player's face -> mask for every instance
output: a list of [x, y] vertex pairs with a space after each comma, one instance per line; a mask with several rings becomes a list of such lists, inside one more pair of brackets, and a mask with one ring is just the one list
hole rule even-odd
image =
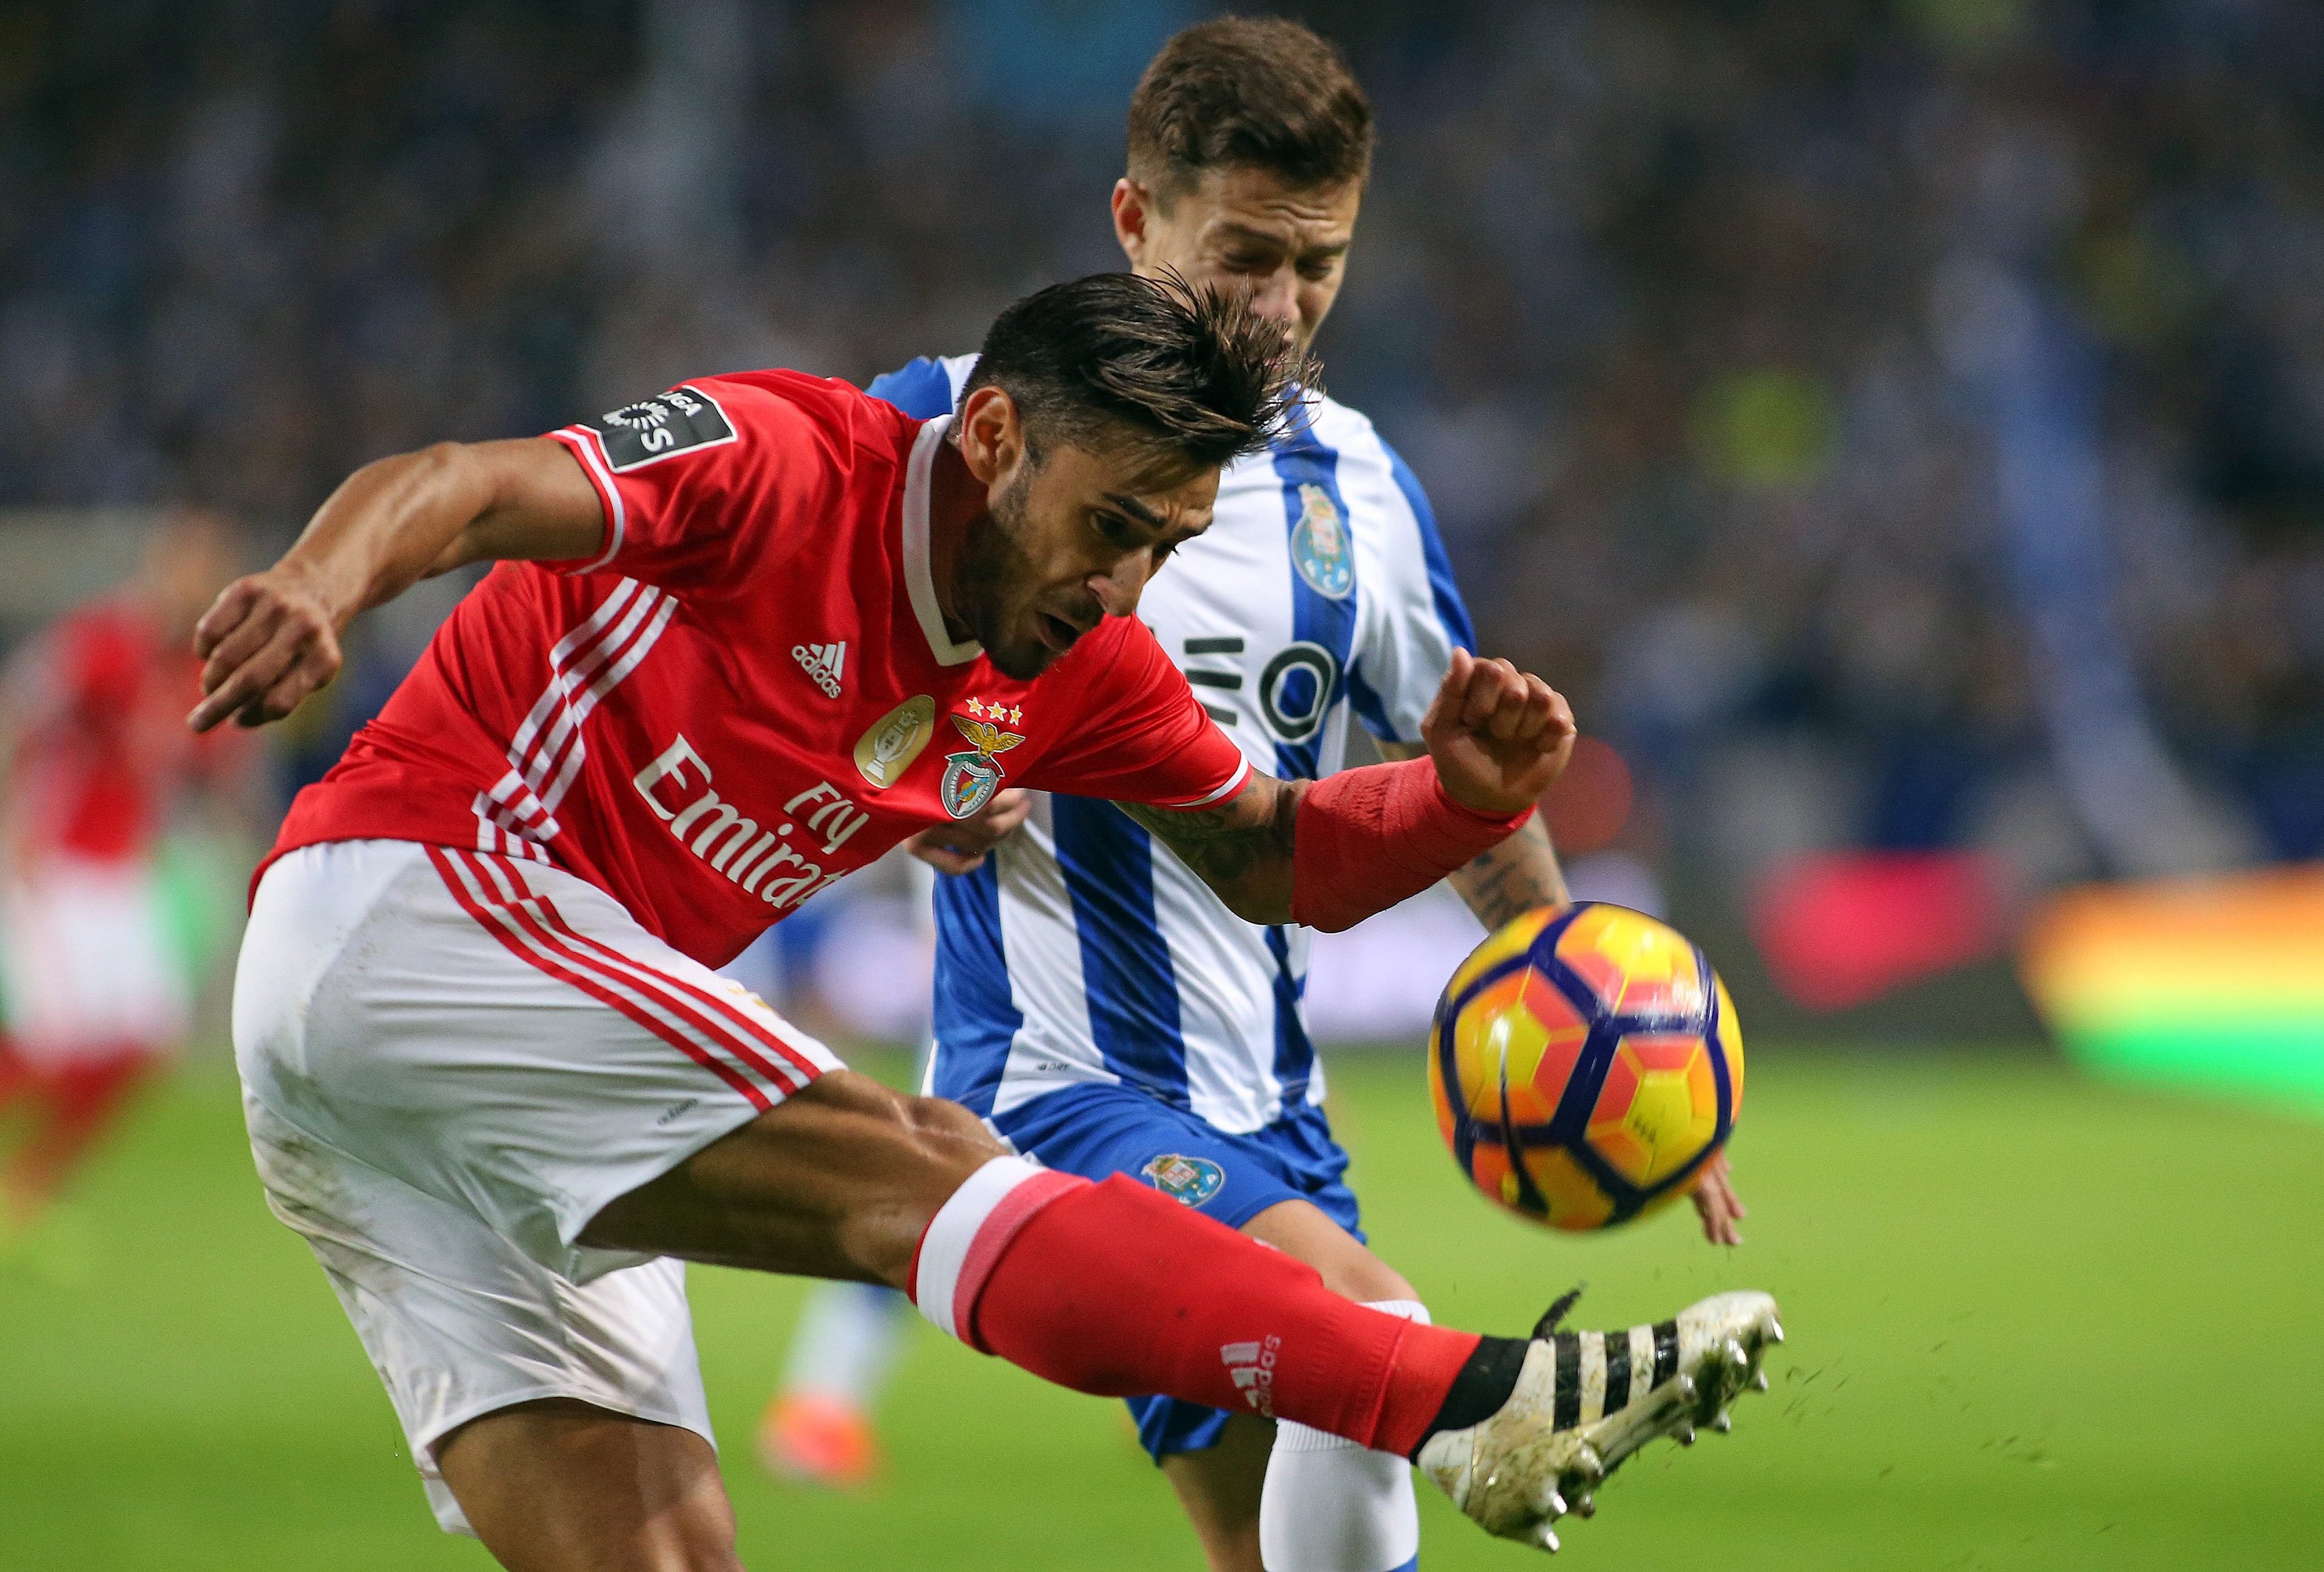
[[[1149, 455], [1127, 443], [1102, 452], [1059, 442], [1032, 462], [1020, 444], [979, 455], [979, 423], [971, 409], [964, 409], [964, 451], [988, 487], [987, 511], [966, 529], [954, 578], [954, 609], [1001, 673], [1022, 681], [1037, 676], [1106, 616], [1132, 615], [1146, 584], [1176, 547], [1208, 527], [1219, 487], [1217, 469], [1156, 471]], [[970, 405], [991, 396], [1006, 401], [997, 390], [979, 390]]]
[[1231, 168], [1205, 170], [1192, 188], [1166, 201], [1126, 178], [1118, 182], [1112, 199], [1117, 235], [1137, 274], [1151, 276], [1172, 268], [1195, 284], [1249, 290], [1256, 310], [1282, 324], [1295, 350], [1307, 350], [1339, 293], [1362, 194], [1359, 184], [1318, 189], [1296, 189], [1261, 170]]

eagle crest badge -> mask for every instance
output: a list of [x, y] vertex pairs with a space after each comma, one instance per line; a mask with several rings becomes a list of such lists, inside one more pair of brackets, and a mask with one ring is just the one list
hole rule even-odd
[[973, 816], [990, 802], [1004, 780], [996, 756], [1024, 742], [1023, 735], [1004, 731], [989, 721], [971, 719], [955, 713], [949, 718], [972, 746], [967, 749], [948, 755], [940, 785], [940, 798], [948, 814], [957, 820]]

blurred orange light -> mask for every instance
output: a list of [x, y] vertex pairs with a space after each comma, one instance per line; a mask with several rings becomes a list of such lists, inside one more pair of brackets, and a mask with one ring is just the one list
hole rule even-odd
[[1591, 736], [1579, 737], [1566, 769], [1542, 799], [1541, 809], [1554, 842], [1563, 853], [1577, 854], [1598, 850], [1610, 843], [1627, 824], [1634, 798], [1631, 774], [1620, 754], [1610, 745]]

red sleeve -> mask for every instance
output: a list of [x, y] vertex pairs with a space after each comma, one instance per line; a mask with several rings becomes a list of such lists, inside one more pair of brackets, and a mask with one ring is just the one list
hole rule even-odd
[[1045, 754], [1024, 784], [1042, 790], [1177, 809], [1205, 807], [1230, 797], [1248, 778], [1250, 768], [1239, 748], [1215, 725], [1145, 625], [1128, 618], [1107, 621], [1068, 657], [1087, 675], [1074, 696], [1070, 740]]
[[616, 573], [668, 588], [700, 588], [736, 580], [746, 564], [764, 556], [772, 544], [805, 538], [844, 504], [854, 445], [834, 422], [832, 391], [821, 381], [785, 372], [698, 379], [549, 435], [572, 449], [600, 497], [607, 522], [604, 547], [594, 558], [543, 565], [563, 573]]

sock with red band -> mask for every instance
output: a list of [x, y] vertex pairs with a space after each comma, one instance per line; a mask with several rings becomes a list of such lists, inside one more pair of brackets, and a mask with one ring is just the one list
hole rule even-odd
[[1262, 1246], [1120, 1174], [1096, 1184], [1012, 1158], [996, 1158], [964, 1183], [928, 1226], [915, 1260], [911, 1297], [938, 1328], [1056, 1384], [1095, 1395], [1165, 1394], [1204, 1404], [1294, 1420], [1373, 1448], [1411, 1456], [1431, 1428], [1480, 1339], [1368, 1309], [1330, 1292], [1312, 1267]]
[[1322, 931], [1336, 933], [1429, 887], [1525, 824], [1533, 808], [1505, 817], [1482, 814], [1459, 804], [1445, 792], [1432, 759], [1421, 758], [1342, 771], [1309, 786], [1296, 808], [1293, 851], [1293, 915], [1296, 922]]

